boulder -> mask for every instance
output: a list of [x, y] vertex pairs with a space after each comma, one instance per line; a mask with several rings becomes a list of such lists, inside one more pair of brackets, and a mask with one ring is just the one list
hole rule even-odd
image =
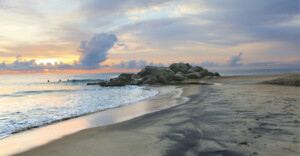
[[210, 72], [208, 72], [206, 76], [212, 76], [213, 78], [214, 74], [215, 73]]
[[146, 66], [142, 71], [138, 73], [138, 76], [143, 77], [147, 76], [148, 75], [152, 75], [157, 77], [159, 83], [167, 83], [167, 81], [171, 81], [173, 78], [175, 74], [174, 73], [170, 68], [166, 67], [160, 67], [150, 66]]
[[187, 77], [190, 79], [200, 79], [201, 78], [201, 74], [198, 72], [195, 72], [187, 74]]
[[176, 73], [173, 78], [174, 81], [182, 81], [187, 79], [187, 78], [183, 73], [179, 71], [179, 72]]
[[193, 67], [191, 67], [188, 71], [188, 73], [201, 72], [203, 69], [204, 71], [204, 68], [197, 66]]
[[102, 85], [103, 86], [123, 86], [127, 85], [127, 81], [125, 79], [119, 78], [113, 78], [115, 79], [110, 79], [109, 81]]
[[207, 76], [209, 73], [207, 69], [203, 69], [199, 72], [202, 77]]
[[191, 67], [189, 64], [181, 63], [174, 63], [169, 66], [169, 67], [174, 73], [181, 72], [185, 74], [186, 74]]
[[120, 78], [124, 78], [129, 80], [130, 79], [131, 81], [136, 74], [132, 73], [122, 73], [117, 77]]
[[142, 78], [144, 79], [141, 80], [141, 84], [144, 84], [153, 85], [158, 83], [158, 80], [156, 76], [152, 75], [148, 75]]
[[208, 79], [206, 80], [213, 79], [213, 76], [212, 75], [208, 75], [204, 77], [202, 78], [204, 79]]
[[216, 73], [215, 71], [214, 76], [220, 76], [220, 75], [217, 71]]
[[101, 84], [101, 86], [123, 86], [131, 84], [134, 79], [132, 77], [136, 74], [130, 73], [123, 73], [121, 74], [116, 78], [109, 79], [111, 80], [105, 83]]

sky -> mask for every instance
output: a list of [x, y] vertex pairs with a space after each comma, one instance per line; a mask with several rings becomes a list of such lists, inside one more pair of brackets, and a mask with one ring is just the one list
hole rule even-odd
[[300, 0], [190, 0], [81, 0], [0, 0], [0, 74], [37, 73], [43, 73], [56, 72], [67, 73], [135, 71], [147, 65], [163, 66], [175, 62], [185, 62], [210, 68], [239, 68], [243, 69], [270, 68], [300, 68]]

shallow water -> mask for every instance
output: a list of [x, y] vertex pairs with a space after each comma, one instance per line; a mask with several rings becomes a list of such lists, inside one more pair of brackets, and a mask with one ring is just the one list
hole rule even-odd
[[32, 128], [69, 118], [76, 117], [85, 114], [95, 112], [101, 110], [122, 106], [149, 98], [155, 96], [158, 92], [155, 90], [145, 89], [145, 87], [132, 86], [118, 87], [109, 87], [89, 86], [85, 85], [89, 82], [97, 82], [101, 80], [106, 80], [112, 77], [115, 77], [119, 74], [55, 74], [51, 75], [6, 75], [0, 77], [0, 139], [8, 136], [13, 133], [23, 131]]

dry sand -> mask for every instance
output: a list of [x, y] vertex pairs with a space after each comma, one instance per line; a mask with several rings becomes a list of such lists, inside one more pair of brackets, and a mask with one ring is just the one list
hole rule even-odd
[[20, 154], [18, 154], [23, 156], [48, 155], [58, 156], [63, 155], [96, 155], [115, 156], [119, 155], [126, 156], [140, 155], [141, 156], [168, 155], [172, 156], [191, 155], [231, 155], [300, 155], [300, 87], [265, 84], [261, 84], [261, 82], [289, 76], [293, 76], [293, 74], [283, 75], [252, 76], [230, 77], [221, 77], [210, 81], [219, 83], [223, 85], [189, 85], [184, 87], [184, 96], [190, 97], [190, 101], [182, 105], [146, 115], [127, 121], [111, 125], [84, 130], [57, 140], [45, 145]]

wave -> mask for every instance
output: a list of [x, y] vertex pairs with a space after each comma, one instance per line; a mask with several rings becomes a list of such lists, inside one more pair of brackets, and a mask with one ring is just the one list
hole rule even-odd
[[60, 90], [48, 90], [32, 91], [23, 91], [17, 92], [10, 94], [4, 94], [0, 95], [0, 99], [2, 97], [20, 97], [28, 95], [34, 95], [48, 93], [63, 92], [68, 92], [81, 91], [83, 90], [73, 89], [74, 90], [70, 89], [62, 89]]
[[[123, 87], [119, 87], [103, 88], [99, 87], [98, 89], [86, 87], [89, 89], [80, 89], [84, 92], [80, 92], [80, 94], [66, 94], [65, 96], [61, 96], [57, 99], [46, 101], [40, 101], [39, 103], [39, 98], [28, 98], [27, 104], [20, 101], [9, 109], [9, 111], [4, 111], [0, 116], [0, 127], [4, 127], [0, 131], [0, 140], [12, 134], [54, 123], [66, 120], [87, 114], [112, 108], [119, 107], [133, 103], [150, 98], [158, 94], [158, 91], [150, 89], [144, 87], [130, 86]], [[73, 90], [44, 90], [42, 91], [26, 91], [18, 93], [20, 94], [38, 94], [41, 92], [58, 92], [75, 91]], [[18, 106], [20, 108], [26, 105], [26, 109], [15, 109], [14, 106]]]

